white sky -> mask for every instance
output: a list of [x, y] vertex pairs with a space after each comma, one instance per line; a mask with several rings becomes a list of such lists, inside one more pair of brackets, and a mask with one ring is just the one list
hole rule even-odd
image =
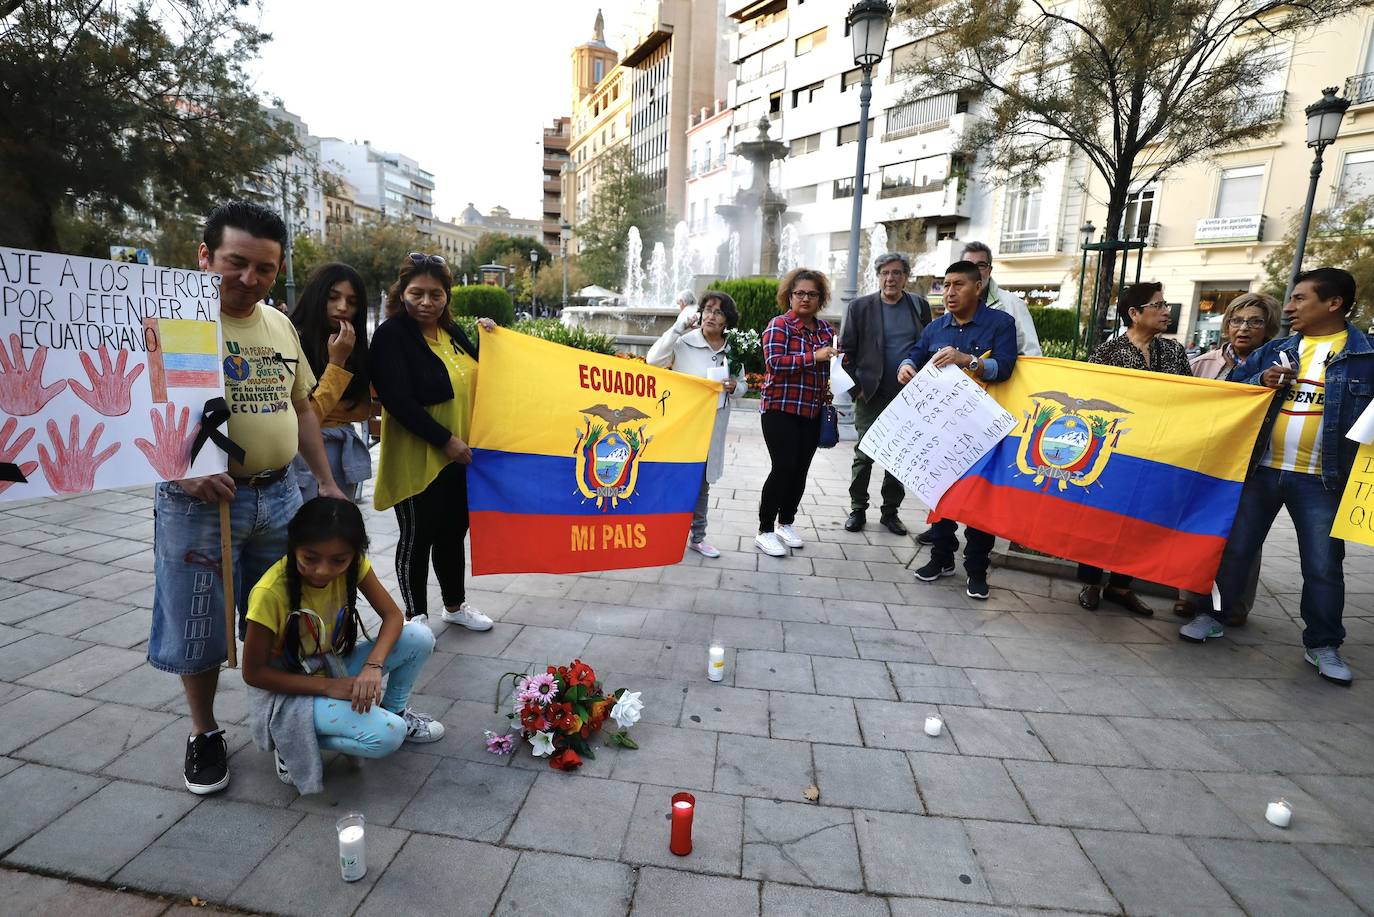
[[555, 116], [571, 114], [571, 49], [592, 37], [597, 8], [604, 9], [607, 44], [619, 51], [637, 0], [340, 0], [265, 0], [261, 26], [274, 37], [252, 69], [257, 92], [281, 99], [286, 108], [302, 118], [315, 136], [336, 136], [411, 156], [436, 176], [435, 210], [440, 219], [454, 219], [471, 200], [483, 214], [499, 203], [520, 218], [538, 218], [542, 211], [542, 130]]

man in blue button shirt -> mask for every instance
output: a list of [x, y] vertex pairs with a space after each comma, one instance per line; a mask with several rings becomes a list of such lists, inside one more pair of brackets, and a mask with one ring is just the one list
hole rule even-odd
[[[898, 381], [905, 386], [928, 361], [937, 367], [954, 366], [961, 368], [975, 379], [988, 383], [1004, 381], [1011, 376], [1018, 353], [1016, 322], [1010, 315], [979, 304], [983, 282], [978, 267], [969, 261], [959, 261], [948, 267], [944, 282], [945, 314], [927, 327], [898, 370]], [[995, 536], [966, 526], [965, 568], [968, 578], [966, 594], [975, 599], [988, 599], [987, 571]], [[954, 557], [958, 547], [957, 522], [945, 518], [934, 525], [930, 561], [914, 573], [918, 579], [930, 582], [955, 573]]]

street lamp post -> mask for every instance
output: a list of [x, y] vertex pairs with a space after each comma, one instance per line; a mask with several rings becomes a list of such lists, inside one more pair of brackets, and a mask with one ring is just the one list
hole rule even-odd
[[1082, 334], [1082, 327], [1081, 318], [1088, 251], [1096, 231], [1095, 225], [1089, 220], [1079, 229], [1083, 237], [1078, 296], [1076, 330], [1072, 351], [1072, 359], [1077, 359], [1077, 351]]
[[534, 287], [537, 282], [537, 275], [539, 259], [539, 254], [537, 250], [531, 250], [529, 253], [532, 267], [531, 290], [531, 312], [533, 318], [537, 308]]
[[562, 263], [562, 308], [566, 309], [569, 304], [569, 271], [567, 257], [567, 245], [571, 236], [572, 225], [565, 221], [560, 224], [560, 259]]
[[853, 43], [854, 63], [862, 68], [860, 103], [861, 112], [858, 126], [856, 171], [854, 185], [846, 285], [844, 300], [847, 304], [857, 296], [858, 282], [858, 268], [870, 102], [872, 95], [872, 70], [882, 58], [893, 9], [885, 0], [858, 0], [848, 12], [846, 20]]
[[[1336, 97], [1337, 87], [1323, 88], [1322, 98], [1305, 109], [1307, 120], [1307, 145], [1315, 150], [1308, 190], [1296, 242], [1293, 262], [1285, 295], [1285, 303], [1290, 299], [1301, 267], [1319, 178], [1322, 171], [1322, 161], [1325, 148], [1335, 141], [1344, 115], [1350, 104], [1350, 99]], [[1285, 312], [1282, 317], [1281, 336], [1288, 336], [1291, 332], [1291, 317]]]

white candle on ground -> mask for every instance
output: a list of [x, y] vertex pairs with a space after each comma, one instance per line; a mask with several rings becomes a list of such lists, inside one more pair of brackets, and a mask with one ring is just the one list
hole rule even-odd
[[939, 716], [931, 715], [925, 719], [924, 731], [928, 736], [935, 737], [940, 736], [942, 729], [942, 720]]
[[1280, 799], [1269, 804], [1266, 811], [1266, 820], [1277, 827], [1284, 828], [1288, 827], [1291, 821], [1292, 811], [1290, 804], [1284, 799]]
[[351, 815], [340, 820], [338, 827], [339, 859], [343, 881], [353, 882], [363, 878], [366, 872], [365, 831], [362, 815]]
[[725, 665], [724, 654], [724, 648], [719, 646], [711, 646], [709, 649], [708, 666], [708, 679], [714, 681], [722, 681]]

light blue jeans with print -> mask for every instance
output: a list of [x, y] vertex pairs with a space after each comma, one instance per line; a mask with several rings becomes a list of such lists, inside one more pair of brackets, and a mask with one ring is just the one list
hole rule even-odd
[[[435, 648], [435, 637], [426, 624], [412, 621], [404, 625], [397, 641], [384, 662], [383, 673], [388, 676], [387, 687], [380, 704], [374, 704], [366, 714], [353, 711], [350, 701], [318, 696], [314, 702], [314, 724], [321, 750], [337, 751], [353, 757], [382, 758], [397, 750], [405, 739], [406, 725], [400, 714], [406, 709], [414, 682]], [[350, 675], [355, 676], [361, 671], [373, 648], [373, 643], [360, 641], [343, 661]]]

